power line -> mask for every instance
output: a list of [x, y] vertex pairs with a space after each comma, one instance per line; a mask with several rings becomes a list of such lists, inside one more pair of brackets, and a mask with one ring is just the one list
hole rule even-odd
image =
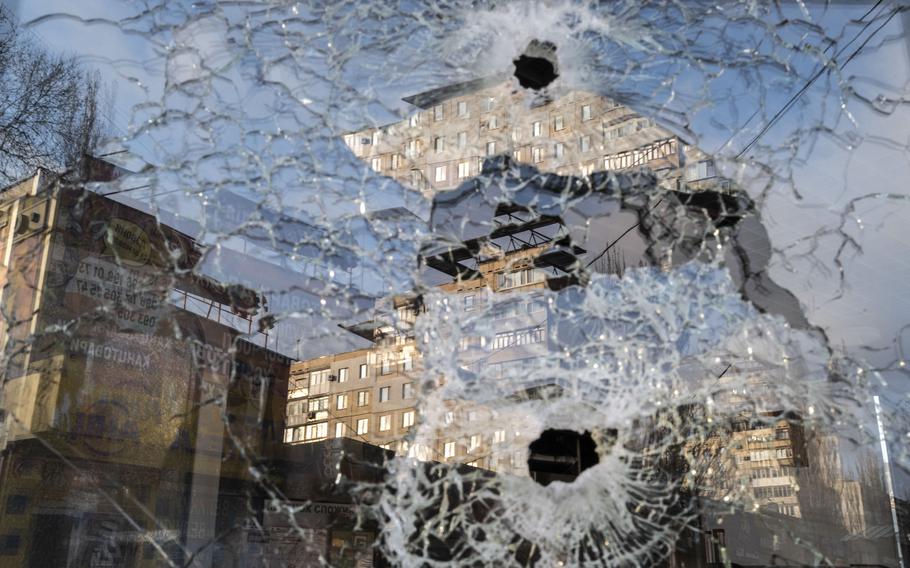
[[[822, 76], [829, 68], [826, 64], [814, 74], [799, 91], [792, 96], [775, 114], [768, 122], [734, 158], [739, 159], [765, 134], [773, 127], [776, 123], [814, 83], [818, 78]], [[871, 33], [862, 43], [839, 67], [841, 71], [852, 59], [856, 57], [874, 36], [890, 22], [893, 17], [908, 8], [899, 6], [895, 8], [882, 24]], [[855, 37], [839, 51], [835, 55], [832, 61], [835, 61], [846, 49], [851, 44], [876, 20], [873, 19], [857, 33]]]
[[[731, 143], [738, 133], [744, 129], [761, 111], [760, 105], [743, 123], [740, 127], [735, 130], [722, 144], [720, 144], [714, 154], [718, 153], [720, 149]], [[874, 19], [868, 22], [843, 48], [849, 47], [874, 21]], [[880, 5], [882, 4], [883, 0], [878, 0], [858, 21], [862, 22], [870, 14]], [[835, 43], [830, 43], [821, 53], [826, 54], [834, 47]]]
[[661, 204], [664, 198], [661, 198], [650, 208], [643, 214], [640, 217], [638, 221], [627, 229], [618, 237], [606, 246], [600, 254], [586, 264], [585, 268], [589, 267], [595, 262], [601, 258], [626, 235], [639, 226], [640, 226], [645, 216], [649, 214]]

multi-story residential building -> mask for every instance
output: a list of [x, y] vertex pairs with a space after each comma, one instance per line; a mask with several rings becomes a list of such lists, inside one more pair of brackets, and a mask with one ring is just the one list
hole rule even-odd
[[[351, 330], [377, 342], [374, 347], [317, 358], [292, 364], [285, 441], [289, 443], [306, 443], [332, 438], [352, 438], [420, 459], [471, 465], [499, 471], [527, 471], [527, 458], [499, 455], [493, 450], [520, 435], [519, 428], [501, 414], [488, 407], [448, 400], [444, 423], [437, 426], [432, 436], [409, 437], [418, 419], [414, 372], [420, 368], [420, 357], [413, 335], [407, 328], [419, 315], [421, 308], [414, 298], [397, 298], [392, 302], [399, 327], [373, 321]], [[470, 312], [484, 303], [486, 294], [509, 294], [515, 298], [501, 303], [499, 328], [488, 345], [485, 337], [464, 337], [458, 346], [463, 365], [503, 366], [526, 357], [527, 346], [546, 343], [548, 328], [547, 304], [536, 298], [535, 292], [546, 288], [550, 275], [528, 263], [546, 250], [547, 246], [538, 246], [479, 263], [477, 278], [443, 284], [439, 288], [452, 296], [453, 309]], [[454, 423], [464, 427], [471, 424], [476, 432], [455, 438], [450, 435]]]
[[204, 566], [235, 553], [236, 540], [224, 536], [259, 488], [251, 472], [249, 455], [272, 459], [282, 449], [289, 359], [265, 347], [269, 338], [255, 332], [254, 317], [263, 310], [264, 298], [252, 290], [219, 282], [195, 271], [203, 251], [193, 238], [161, 222], [156, 216], [74, 185], [57, 175], [43, 170], [30, 178], [0, 190], [0, 242], [5, 255], [0, 263], [0, 343], [6, 363], [0, 387], [0, 503], [16, 503], [0, 519], [0, 539], [4, 544], [1, 565], [65, 566], [90, 564], [95, 560], [117, 566], [151, 566], [185, 560], [191, 553]]
[[[685, 180], [715, 179], [714, 163], [705, 158], [691, 163], [683, 176], [685, 153], [702, 156], [672, 132], [619, 103], [591, 93], [576, 92], [542, 103], [527, 91], [513, 89], [513, 82], [493, 77], [444, 87], [405, 98], [418, 109], [406, 120], [378, 128], [365, 129], [345, 135], [346, 145], [375, 171], [429, 195], [452, 189], [482, 172], [484, 160], [505, 153], [513, 162], [533, 164], [540, 171], [581, 176], [602, 170], [620, 171], [645, 166], [658, 173], [660, 183], [675, 189]], [[354, 331], [376, 342], [375, 347], [303, 361], [293, 366], [286, 442], [307, 442], [334, 437], [351, 437], [423, 458], [502, 469], [502, 457], [483, 450], [498, 446], [521, 430], [507, 426], [501, 413], [495, 417], [498, 424], [485, 424], [491, 409], [467, 407], [452, 400], [448, 418], [477, 423], [477, 433], [460, 440], [449, 439], [443, 424], [437, 440], [406, 441], [405, 437], [417, 419], [410, 371], [418, 357], [413, 338], [380, 330], [378, 325]], [[562, 242], [566, 232], [558, 219], [521, 219], [521, 208], [498, 210], [500, 231], [465, 242], [463, 248], [424, 255], [424, 264], [453, 278], [439, 288], [456, 297], [452, 304], [466, 311], [482, 303], [486, 294], [509, 293], [514, 299], [497, 303], [497, 329], [486, 346], [486, 337], [462, 337], [460, 348], [464, 366], [483, 365], [488, 371], [515, 365], [528, 356], [528, 346], [547, 342], [548, 320], [546, 304], [535, 297], [534, 289], [557, 288], [576, 280], [573, 266], [582, 250]], [[507, 457], [508, 470], [527, 470], [527, 458]], [[411, 322], [419, 309], [405, 306]]]
[[403, 99], [418, 108], [407, 120], [376, 128], [369, 128], [345, 135], [345, 143], [376, 172], [395, 179], [404, 185], [428, 194], [455, 188], [467, 179], [481, 174], [484, 158], [507, 154], [517, 162], [534, 164], [539, 170], [567, 175], [589, 175], [596, 171], [618, 171], [645, 166], [658, 173], [667, 187], [676, 188], [682, 179], [691, 182], [716, 178], [715, 163], [696, 148], [650, 118], [643, 117], [621, 103], [596, 94], [576, 91], [552, 100], [543, 99], [498, 77], [490, 77], [431, 90]]
[[391, 447], [391, 443], [401, 441], [416, 421], [414, 382], [409, 374], [416, 358], [412, 341], [396, 347], [388, 346], [358, 350], [300, 362], [292, 365], [288, 405], [288, 428], [285, 435], [286, 443], [308, 442], [332, 438], [353, 438], [383, 447]]
[[[565, 175], [589, 175], [598, 170], [620, 171], [645, 166], [658, 173], [661, 183], [676, 188], [682, 181], [716, 177], [711, 160], [695, 161], [682, 176], [685, 150], [697, 153], [671, 131], [600, 95], [577, 92], [541, 104], [531, 95], [498, 78], [488, 78], [432, 90], [404, 99], [418, 108], [406, 121], [344, 135], [347, 146], [374, 170], [430, 195], [448, 190], [481, 173], [485, 159], [506, 153], [514, 162], [533, 164], [537, 169]], [[285, 440], [291, 444], [335, 437], [353, 437], [418, 457], [498, 468], [502, 459], [479, 449], [492, 448], [515, 435], [516, 429], [505, 426], [501, 414], [496, 419], [502, 427], [483, 425], [491, 409], [465, 408], [453, 401], [449, 416], [478, 424], [478, 433], [461, 440], [450, 440], [443, 430], [435, 441], [422, 440], [415, 449], [405, 437], [417, 419], [410, 371], [418, 357], [413, 338], [384, 334], [369, 327], [358, 331], [377, 343], [375, 347], [303, 361], [293, 366]], [[529, 292], [534, 289], [557, 288], [573, 280], [572, 264], [583, 249], [557, 246], [565, 231], [541, 231], [544, 226], [560, 226], [561, 220], [525, 221], [509, 218], [510, 230], [470, 241], [460, 250], [424, 256], [424, 264], [454, 278], [439, 288], [458, 297], [453, 303], [466, 311], [481, 303], [487, 293], [510, 293], [516, 299], [500, 303], [496, 309], [503, 312], [489, 346], [480, 344], [487, 337], [463, 337], [460, 347], [465, 365], [484, 365], [487, 370], [510, 367], [527, 356], [527, 346], [547, 342], [548, 320], [546, 305]], [[527, 458], [508, 457], [508, 469], [527, 470]], [[531, 240], [504, 246], [495, 239], [512, 239], [518, 235], [529, 235]], [[521, 210], [497, 212], [507, 217]], [[470, 257], [473, 268], [459, 262]]]

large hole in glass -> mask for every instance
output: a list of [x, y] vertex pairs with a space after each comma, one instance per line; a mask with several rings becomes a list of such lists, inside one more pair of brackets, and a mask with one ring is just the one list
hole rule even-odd
[[597, 445], [589, 431], [582, 433], [570, 430], [547, 429], [543, 432], [540, 437], [531, 444], [528, 462], [529, 471], [533, 479], [545, 487], [554, 481], [572, 482], [585, 470], [599, 463], [597, 451]]
[[523, 88], [539, 90], [549, 85], [559, 76], [555, 52], [557, 47], [551, 42], [541, 42], [537, 40], [532, 40], [522, 55], [514, 60], [515, 70], [514, 74]]

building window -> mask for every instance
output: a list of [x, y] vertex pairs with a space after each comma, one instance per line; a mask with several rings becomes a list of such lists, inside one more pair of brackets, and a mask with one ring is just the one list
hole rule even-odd
[[366, 435], [369, 431], [369, 418], [358, 419], [357, 424], [356, 431], [358, 435]]
[[387, 375], [392, 373], [392, 367], [391, 358], [389, 353], [384, 353], [382, 356], [380, 369], [381, 375]]
[[338, 381], [339, 383], [343, 383], [348, 381], [349, 373], [349, 369], [347, 368], [341, 368], [338, 372]]
[[537, 137], [541, 136], [541, 132], [542, 128], [541, 123], [540, 121], [535, 121], [532, 125], [532, 135], [533, 137]]
[[488, 118], [487, 123], [487, 129], [493, 130], [498, 128], [498, 119], [496, 115], [493, 115]]
[[379, 431], [389, 431], [391, 428], [391, 415], [382, 415], [380, 419]]
[[458, 178], [463, 179], [469, 177], [470, 163], [467, 161], [458, 163]]
[[561, 115], [554, 117], [554, 130], [557, 131], [563, 130], [565, 128], [564, 121], [564, 117]]
[[420, 144], [419, 140], [413, 139], [407, 142], [406, 147], [406, 156], [410, 158], [414, 158], [419, 156], [420, 150]]
[[377, 130], [372, 133], [371, 141], [373, 146], [375, 146], [379, 144], [380, 136], [380, 131]]
[[440, 153], [444, 151], [444, 137], [434, 137], [433, 142], [434, 153]]
[[409, 428], [413, 426], [415, 422], [415, 412], [413, 410], [402, 413], [402, 428]]
[[488, 97], [487, 99], [486, 97], [484, 104], [485, 104], [484, 109], [485, 112], [489, 112], [493, 110], [495, 106], [495, 99], [492, 97]]
[[521, 138], [521, 129], [516, 127], [512, 129], [511, 138], [512, 140], [516, 142], [520, 140]]
[[440, 121], [444, 119], [444, 108], [442, 104], [436, 105], [433, 109], [433, 113], [434, 121]]
[[368, 368], [367, 364], [361, 364], [359, 368], [359, 378], [362, 379], [366, 379], [368, 376]]
[[388, 402], [390, 399], [390, 386], [386, 386], [379, 389], [379, 403]]
[[590, 151], [590, 135], [585, 135], [580, 138], [579, 144], [581, 152], [586, 152]]
[[309, 402], [309, 412], [318, 412], [328, 410], [328, 396], [312, 399]]
[[512, 152], [512, 154], [514, 161], [519, 162], [521, 161], [521, 149], [517, 149]]
[[345, 145], [346, 144], [350, 149], [354, 149], [355, 142], [355, 138], [353, 134], [348, 134], [344, 136]]
[[623, 153], [606, 157], [604, 167], [609, 170], [618, 170], [630, 168], [636, 165], [637, 161], [634, 152], [625, 152]]
[[457, 145], [459, 149], [464, 149], [467, 145], [467, 132], [459, 132], [457, 135]]
[[472, 294], [464, 296], [464, 307], [465, 311], [470, 311], [474, 309], [475, 301], [475, 296]]
[[541, 326], [520, 330], [513, 330], [497, 333], [494, 338], [493, 350], [504, 349], [508, 347], [542, 343], [545, 338], [544, 328]]
[[411, 170], [410, 176], [410, 180], [412, 187], [417, 188], [421, 188], [423, 185], [423, 177], [420, 170]]
[[402, 385], [402, 399], [409, 399], [413, 398], [413, 383], [409, 382]]
[[451, 411], [447, 411], [445, 414], [444, 418], [445, 424], [450, 425], [454, 423], [455, 412]]
[[325, 369], [323, 370], [311, 372], [309, 386], [312, 387], [321, 385], [326, 383], [330, 374], [330, 369]]
[[419, 113], [416, 113], [410, 117], [409, 120], [409, 124], [411, 127], [415, 127], [419, 125]]
[[403, 371], [413, 371], [413, 359], [410, 353], [403, 353]]
[[468, 111], [468, 106], [466, 101], [459, 101], [457, 104], [457, 112], [459, 117], [464, 118], [469, 116]]
[[495, 141], [491, 141], [486, 143], [486, 154], [487, 156], [491, 156], [495, 154], [496, 152], [496, 148]]
[[539, 163], [543, 161], [543, 149], [540, 147], [533, 147], [532, 150], [532, 158], [535, 163]]
[[509, 272], [500, 273], [498, 279], [499, 289], [511, 288], [537, 283], [545, 280], [546, 276], [545, 272], [539, 269], [530, 268]]
[[437, 166], [435, 169], [435, 182], [442, 182], [446, 181], [446, 166]]
[[366, 390], [358, 391], [358, 399], [357, 406], [365, 406], [369, 404], [370, 400], [370, 391]]
[[714, 160], [704, 160], [699, 162], [687, 165], [686, 177], [688, 181], [716, 177], [716, 170]]
[[339, 422], [335, 424], [335, 438], [340, 438], [344, 437], [345, 426], [343, 422]]
[[391, 169], [395, 170], [400, 169], [401, 165], [401, 158], [402, 158], [400, 154], [392, 154], [391, 159]]
[[307, 440], [311, 440], [328, 437], [328, 422], [323, 422], [318, 424], [307, 425], [305, 431], [304, 438]]
[[345, 410], [348, 406], [348, 394], [340, 394], [336, 396], [336, 410]]
[[479, 449], [481, 444], [481, 437], [478, 433], [470, 437], [470, 444], [468, 450], [469, 452], [473, 452]]
[[592, 117], [591, 106], [589, 105], [583, 105], [581, 109], [582, 119], [582, 121], [587, 121], [591, 119]]
[[444, 445], [444, 458], [451, 458], [455, 456], [455, 450], [456, 446], [455, 442], [446, 442]]
[[496, 430], [493, 434], [493, 443], [496, 444], [504, 443], [506, 436], [506, 430]]
[[562, 158], [564, 155], [564, 144], [562, 143], [556, 143], [554, 147], [554, 154], [556, 158]]
[[371, 161], [371, 167], [373, 171], [377, 172], [381, 172], [382, 168], [382, 161], [381, 157], [374, 157]]

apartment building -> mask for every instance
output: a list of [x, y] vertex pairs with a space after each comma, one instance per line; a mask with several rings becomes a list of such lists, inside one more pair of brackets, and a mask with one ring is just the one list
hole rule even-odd
[[448, 86], [418, 94], [403, 99], [417, 108], [408, 118], [400, 122], [347, 134], [344, 138], [346, 145], [376, 172], [395, 179], [400, 183], [428, 194], [455, 188], [465, 180], [480, 174], [484, 159], [498, 155], [507, 155], [517, 162], [532, 164], [542, 171], [568, 175], [589, 175], [596, 171], [618, 171], [647, 167], [658, 173], [669, 187], [675, 187], [683, 180], [690, 182], [716, 178], [715, 162], [670, 130], [618, 102], [596, 94], [576, 91], [552, 100], [541, 100], [539, 96], [520, 88], [512, 81], [491, 77]]
[[[621, 172], [644, 166], [657, 173], [660, 183], [675, 189], [684, 181], [714, 180], [717, 172], [709, 159], [690, 161], [685, 173], [681, 168], [687, 152], [696, 157], [702, 156], [668, 129], [603, 96], [576, 91], [554, 100], [540, 101], [509, 81], [487, 78], [431, 90], [404, 99], [417, 109], [406, 121], [346, 134], [344, 140], [348, 147], [378, 173], [430, 195], [455, 189], [464, 181], [481, 173], [485, 160], [506, 154], [513, 162], [531, 164], [542, 172], [581, 176], [604, 170]], [[375, 322], [354, 331], [376, 343], [370, 348], [303, 361], [292, 366], [286, 443], [305, 443], [337, 437], [351, 437], [420, 459], [461, 463], [494, 470], [528, 474], [527, 455], [496, 449], [520, 447], [522, 417], [509, 418], [498, 409], [446, 400], [445, 420], [418, 438], [408, 436], [417, 420], [412, 371], [420, 364], [416, 344], [409, 332]], [[565, 242], [566, 232], [560, 221], [522, 216], [523, 207], [497, 209], [494, 234], [466, 240], [461, 248], [423, 256], [426, 265], [453, 278], [438, 288], [451, 295], [451, 308], [469, 312], [496, 294], [493, 334], [463, 334], [458, 345], [460, 365], [490, 374], [516, 368], [548, 343], [549, 309], [538, 293], [545, 288], [558, 289], [576, 280], [573, 265], [583, 250]], [[406, 303], [396, 308], [399, 321], [413, 322], [422, 307]]]
[[[527, 471], [527, 458], [496, 454], [493, 450], [520, 435], [520, 417], [511, 420], [489, 407], [457, 401], [446, 401], [445, 421], [428, 436], [408, 436], [418, 420], [414, 373], [420, 369], [420, 356], [410, 327], [423, 309], [413, 298], [393, 299], [395, 326], [388, 322], [370, 322], [350, 330], [376, 341], [373, 347], [293, 363], [291, 368], [285, 441], [292, 444], [313, 442], [334, 438], [352, 438], [419, 459], [470, 465], [500, 471]], [[547, 285], [549, 273], [529, 264], [547, 248], [542, 246], [516, 252], [481, 263], [477, 268], [481, 277], [442, 284], [439, 289], [452, 296], [452, 308], [468, 313], [486, 302], [486, 294], [509, 296], [497, 309], [497, 330], [488, 345], [485, 337], [465, 335], [459, 343], [460, 359], [465, 366], [503, 367], [529, 356], [528, 346], [545, 344], [548, 331], [548, 315], [545, 303], [536, 298]], [[454, 435], [470, 425], [474, 432], [468, 435]]]
[[415, 356], [413, 342], [396, 347], [363, 349], [300, 362], [292, 365], [288, 400], [288, 428], [284, 437], [287, 443], [318, 441], [328, 438], [352, 438], [384, 447], [404, 437], [416, 421], [414, 383], [409, 373], [414, 367]]

